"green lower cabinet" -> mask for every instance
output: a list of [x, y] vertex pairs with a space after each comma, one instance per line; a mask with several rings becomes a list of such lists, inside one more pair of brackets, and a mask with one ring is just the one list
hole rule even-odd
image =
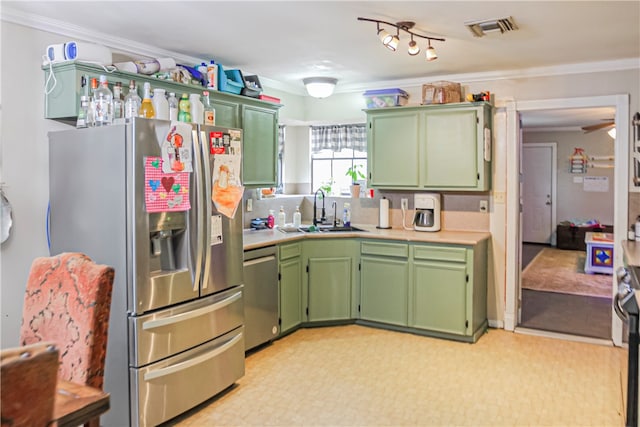
[[466, 274], [466, 264], [455, 263], [420, 261], [413, 261], [413, 293], [412, 297], [413, 313], [410, 325], [412, 327], [452, 334], [465, 335], [467, 327], [467, 312], [466, 291], [467, 287]]
[[363, 241], [361, 245], [360, 276], [360, 319], [407, 327], [408, 321], [409, 246], [407, 243], [398, 243], [386, 241]]
[[302, 274], [301, 243], [293, 243], [279, 246], [279, 279], [280, 301], [280, 331], [281, 335], [299, 326], [302, 322]]
[[312, 322], [321, 321], [343, 320], [350, 319], [352, 258], [348, 257], [333, 257], [329, 258], [310, 258], [308, 262], [309, 273], [308, 280], [309, 303], [308, 308], [308, 321]]

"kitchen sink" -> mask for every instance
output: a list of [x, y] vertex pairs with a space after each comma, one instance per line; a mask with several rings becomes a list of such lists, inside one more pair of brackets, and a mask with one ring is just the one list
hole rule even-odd
[[368, 231], [357, 227], [349, 226], [333, 226], [319, 225], [317, 226], [308, 226], [300, 227], [299, 230], [305, 232], [365, 232]]

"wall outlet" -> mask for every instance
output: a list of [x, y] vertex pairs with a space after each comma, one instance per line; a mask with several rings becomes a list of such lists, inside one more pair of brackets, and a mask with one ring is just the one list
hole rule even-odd
[[247, 212], [251, 212], [253, 210], [252, 201], [254, 199], [248, 198], [246, 202], [246, 210]]
[[401, 209], [406, 210], [408, 210], [408, 199], [406, 198], [401, 198]]
[[488, 201], [486, 200], [480, 200], [480, 206], [479, 210], [484, 213], [488, 212]]

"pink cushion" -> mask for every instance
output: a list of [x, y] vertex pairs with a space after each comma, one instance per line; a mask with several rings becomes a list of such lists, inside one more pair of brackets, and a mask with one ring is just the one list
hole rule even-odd
[[64, 253], [57, 256], [38, 258], [33, 262], [28, 280], [24, 304], [20, 338], [21, 346], [42, 341], [54, 341], [60, 352], [59, 377], [65, 380], [88, 385], [102, 389], [107, 342], [108, 327], [114, 271], [112, 267], [95, 264], [88, 256], [78, 253]]

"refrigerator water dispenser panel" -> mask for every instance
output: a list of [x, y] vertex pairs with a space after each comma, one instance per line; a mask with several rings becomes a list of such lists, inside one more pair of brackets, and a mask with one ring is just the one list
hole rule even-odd
[[186, 258], [186, 253], [181, 253], [180, 248], [184, 247], [184, 240], [186, 236], [186, 214], [182, 212], [149, 213], [150, 259], [150, 271], [172, 271], [186, 268], [188, 261]]

